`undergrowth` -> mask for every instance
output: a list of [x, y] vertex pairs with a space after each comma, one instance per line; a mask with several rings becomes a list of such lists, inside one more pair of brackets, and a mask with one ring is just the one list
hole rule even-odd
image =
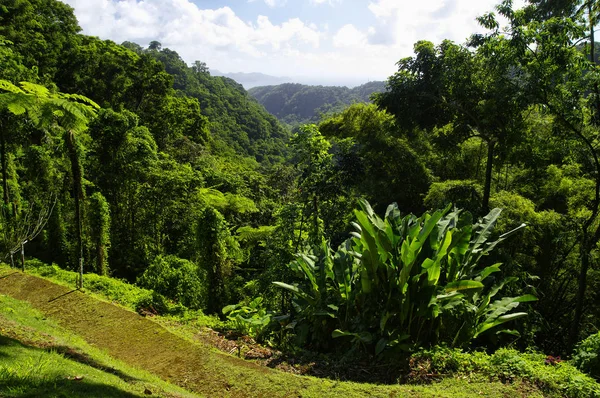
[[519, 380], [525, 380], [536, 386], [548, 396], [562, 396], [578, 398], [600, 397], [600, 385], [592, 378], [579, 371], [568, 361], [564, 361], [559, 358], [533, 352], [527, 353], [521, 353], [513, 349], [502, 348], [491, 354], [480, 352], [466, 353], [458, 349], [453, 349], [442, 347], [438, 347], [428, 350], [421, 350], [411, 356], [410, 363], [410, 372], [408, 376], [409, 381], [421, 383], [445, 377], [457, 377], [466, 376], [477, 379], [498, 380], [505, 383], [509, 383]]

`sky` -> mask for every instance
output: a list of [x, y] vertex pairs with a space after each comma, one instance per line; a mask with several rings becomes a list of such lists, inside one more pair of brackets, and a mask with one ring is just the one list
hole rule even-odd
[[73, 7], [84, 33], [117, 42], [132, 41], [145, 47], [154, 40], [175, 51], [189, 64], [197, 60], [206, 62], [209, 68], [225, 72], [259, 72], [276, 76], [298, 76], [339, 80], [348, 79], [368, 81], [385, 79], [397, 70], [396, 63], [402, 58], [412, 55], [413, 43], [425, 39], [438, 43], [445, 38], [463, 44], [470, 34], [481, 31], [474, 18], [492, 10], [499, 0], [202, 0], [62, 0]]

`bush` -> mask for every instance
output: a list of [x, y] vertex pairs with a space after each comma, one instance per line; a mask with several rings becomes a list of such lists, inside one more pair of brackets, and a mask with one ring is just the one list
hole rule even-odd
[[229, 321], [229, 326], [243, 334], [251, 337], [258, 341], [262, 341], [268, 331], [272, 321], [272, 313], [264, 307], [263, 297], [257, 297], [247, 304], [241, 303], [224, 307], [222, 311], [227, 317]]
[[185, 306], [192, 309], [202, 309], [206, 308], [207, 296], [207, 287], [205, 273], [199, 267], [190, 261], [169, 255], [170, 256], [158, 256], [137, 281], [139, 285], [152, 290]]
[[428, 350], [422, 349], [412, 355], [409, 362], [410, 366], [409, 380], [413, 382], [430, 381], [433, 377], [454, 375], [474, 377], [478, 375], [486, 379], [497, 380], [504, 382], [512, 382], [518, 380], [525, 380], [539, 387], [546, 396], [569, 397], [600, 397], [600, 386], [591, 378], [582, 373], [569, 363], [558, 358], [549, 357], [538, 353], [521, 353], [512, 349], [501, 349], [490, 355], [482, 352], [466, 353], [458, 349], [450, 349], [446, 347], [434, 347]]
[[456, 206], [467, 210], [476, 214], [481, 212], [481, 205], [483, 193], [482, 186], [475, 181], [467, 180], [448, 180], [448, 181], [433, 183], [430, 188], [424, 200], [425, 206], [431, 209], [443, 208], [451, 202]]
[[[508, 322], [524, 317], [526, 312], [513, 312], [521, 303], [537, 300], [534, 296], [503, 297], [499, 294], [505, 285], [514, 282], [517, 278], [499, 278], [501, 264], [483, 266], [483, 259], [495, 246], [519, 229], [504, 234], [494, 241], [489, 240], [501, 210], [495, 208], [485, 217], [474, 224], [471, 215], [457, 210], [450, 212], [450, 207], [417, 217], [413, 215], [402, 216], [396, 204], [389, 206], [384, 219], [377, 216], [366, 201], [361, 201], [361, 210], [356, 210], [356, 232], [334, 252], [324, 240], [315, 254], [301, 253], [289, 266], [300, 277], [297, 284], [273, 282], [278, 286], [291, 292], [293, 296], [290, 329], [295, 332], [298, 343], [326, 349], [346, 349], [340, 343], [345, 341], [372, 351], [377, 355], [387, 349], [394, 350], [411, 351], [421, 346], [443, 343], [457, 347], [468, 345], [482, 334], [518, 333], [507, 329]], [[334, 344], [336, 338], [344, 339]]]
[[[216, 318], [205, 315], [199, 310], [189, 310], [180, 303], [174, 303], [163, 295], [154, 291], [142, 288], [114, 278], [92, 274], [84, 274], [84, 290], [140, 313], [149, 313], [157, 315], [173, 316], [182, 321], [196, 321], [200, 326], [222, 326]], [[75, 287], [78, 273], [61, 269], [55, 264], [49, 266], [36, 259], [26, 260], [27, 270], [34, 274], [64, 285]]]
[[574, 365], [580, 370], [599, 380], [600, 380], [600, 332], [599, 332], [590, 336], [579, 343], [576, 348], [572, 360]]
[[155, 315], [170, 315], [179, 316], [184, 315], [187, 309], [182, 304], [173, 304], [164, 296], [156, 292], [152, 292], [152, 293], [140, 299], [137, 303], [135, 308], [137, 312], [143, 315], [149, 313]]

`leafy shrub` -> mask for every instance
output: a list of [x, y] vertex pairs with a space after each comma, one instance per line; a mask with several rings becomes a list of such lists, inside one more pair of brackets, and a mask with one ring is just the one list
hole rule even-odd
[[430, 188], [424, 200], [424, 204], [431, 209], [445, 208], [450, 202], [459, 207], [475, 213], [480, 213], [483, 193], [482, 187], [478, 182], [469, 180], [449, 180], [441, 182], [433, 183]]
[[207, 290], [206, 279], [204, 271], [190, 261], [169, 255], [170, 256], [158, 256], [137, 281], [139, 285], [152, 290], [164, 296], [174, 300], [187, 307], [193, 309], [201, 309], [206, 307], [207, 295]]
[[332, 347], [332, 338], [349, 338], [353, 344], [373, 348], [377, 355], [387, 348], [396, 347], [407, 351], [423, 345], [444, 342], [453, 346], [464, 346], [483, 333], [496, 332], [517, 333], [505, 329], [505, 323], [524, 316], [525, 312], [511, 313], [521, 303], [537, 299], [530, 295], [492, 300], [507, 283], [513, 282], [516, 278], [496, 279], [493, 274], [500, 272], [500, 263], [483, 268], [479, 263], [498, 243], [517, 230], [504, 234], [497, 241], [488, 242], [501, 210], [496, 208], [474, 225], [469, 213], [445, 210], [425, 214], [419, 218], [413, 215], [401, 216], [396, 204], [389, 206], [384, 220], [378, 217], [366, 201], [361, 201], [361, 210], [355, 210], [356, 219], [354, 237], [341, 245], [335, 254], [324, 241], [317, 255], [301, 254], [289, 266], [301, 278], [301, 282], [293, 285], [280, 282], [273, 283], [292, 292], [294, 312], [291, 324], [300, 343], [307, 343], [324, 348]]
[[536, 385], [548, 396], [583, 398], [584, 397], [600, 397], [600, 385], [591, 378], [581, 373], [572, 365], [564, 361], [547, 361], [548, 357], [543, 354], [535, 353], [521, 353], [512, 349], [501, 349], [490, 355], [482, 352], [466, 353], [458, 349], [450, 349], [446, 347], [434, 347], [430, 349], [421, 349], [412, 355], [409, 362], [410, 366], [409, 379], [413, 382], [431, 381], [431, 377], [455, 375], [468, 375], [472, 378], [479, 374], [482, 378], [510, 382], [522, 379]]
[[572, 360], [574, 365], [580, 370], [599, 380], [600, 380], [600, 332], [599, 332], [590, 336], [579, 343], [576, 348]]
[[260, 342], [267, 332], [273, 318], [273, 314], [264, 307], [264, 299], [260, 296], [251, 301], [246, 305], [241, 303], [224, 307], [222, 311], [230, 322], [233, 328], [241, 333], [249, 336]]
[[169, 302], [167, 298], [161, 294], [153, 291], [152, 293], [140, 299], [136, 304], [135, 310], [139, 313], [144, 314], [148, 313], [156, 315], [170, 315], [181, 316], [188, 310], [182, 304]]

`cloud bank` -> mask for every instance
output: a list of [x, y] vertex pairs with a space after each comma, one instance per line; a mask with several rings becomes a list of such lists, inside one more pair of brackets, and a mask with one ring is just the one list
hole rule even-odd
[[[322, 77], [332, 76], [371, 79], [384, 79], [396, 70], [395, 64], [400, 58], [411, 55], [413, 43], [422, 38], [438, 42], [446, 38], [462, 43], [471, 33], [480, 30], [474, 18], [492, 9], [497, 0], [364, 0], [301, 0], [316, 13], [325, 5], [333, 6], [339, 16], [336, 29], [330, 29], [328, 24], [319, 24], [290, 15], [279, 23], [273, 23], [269, 16], [257, 15], [252, 21], [245, 21], [229, 6], [213, 9], [203, 9], [188, 0], [63, 0], [74, 8], [84, 33], [117, 42], [132, 41], [144, 46], [154, 39], [176, 51], [189, 63], [198, 60], [206, 62], [209, 67], [227, 72], [261, 72], [276, 75]], [[360, 7], [370, 22], [366, 26], [363, 20], [345, 19], [345, 7]], [[286, 0], [252, 0], [251, 2], [264, 2], [275, 10], [286, 10]]]

